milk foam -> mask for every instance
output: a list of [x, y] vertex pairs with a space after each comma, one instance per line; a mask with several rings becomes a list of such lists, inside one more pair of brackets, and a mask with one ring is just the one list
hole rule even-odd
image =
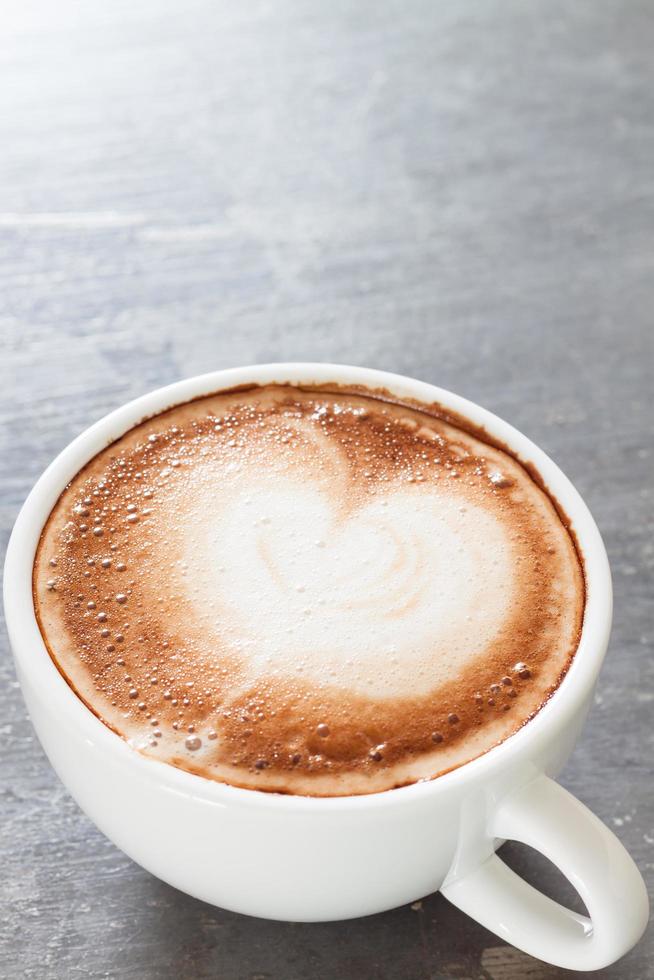
[[328, 493], [313, 483], [311, 471], [266, 474], [244, 466], [216, 489], [211, 478], [200, 481], [212, 491], [198, 494], [189, 504], [183, 528], [185, 562], [195, 571], [185, 579], [203, 622], [245, 660], [250, 675], [295, 673], [318, 684], [332, 684], [360, 694], [382, 698], [416, 694], [457, 676], [495, 636], [510, 606], [514, 584], [510, 541], [502, 524], [488, 510], [453, 497], [447, 486], [388, 484], [382, 493], [342, 514], [334, 504], [348, 488], [348, 473], [341, 473], [341, 488], [332, 484]]

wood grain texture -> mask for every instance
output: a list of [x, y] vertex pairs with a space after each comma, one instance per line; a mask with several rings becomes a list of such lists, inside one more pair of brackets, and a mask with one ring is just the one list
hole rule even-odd
[[[127, 399], [180, 377], [219, 367], [270, 360], [328, 359], [400, 371], [453, 389], [501, 414], [532, 437], [561, 464], [590, 504], [608, 545], [615, 581], [615, 628], [595, 707], [562, 781], [616, 830], [652, 884], [654, 870], [652, 584], [654, 579], [652, 393], [654, 357], [654, 6], [644, 0], [489, 1], [483, 4], [389, 0], [321, 3], [143, 0], [29, 2], [4, 4], [0, 40], [0, 522], [4, 545], [21, 501], [45, 465], [82, 428]], [[524, 980], [566, 976], [509, 948], [436, 896], [387, 914], [341, 924], [295, 925], [257, 921], [214, 909], [178, 893], [138, 868], [100, 835], [63, 790], [36, 741], [17, 687], [3, 632], [0, 665], [2, 795], [0, 969], [1, 977], [265, 980], [398, 980]], [[507, 845], [503, 852], [513, 866], [561, 900], [570, 900], [570, 888], [554, 869], [525, 849]], [[622, 962], [596, 976], [643, 980], [654, 976], [652, 932]]]

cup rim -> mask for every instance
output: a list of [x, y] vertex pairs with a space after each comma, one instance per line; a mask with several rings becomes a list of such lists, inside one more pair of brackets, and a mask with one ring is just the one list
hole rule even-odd
[[[473, 402], [432, 384], [376, 369], [319, 362], [280, 362], [226, 369], [195, 376], [156, 389], [121, 406], [86, 429], [61, 451], [34, 485], [16, 519], [7, 550], [4, 572], [4, 602], [7, 627], [20, 678], [24, 675], [42, 699], [47, 699], [51, 708], [74, 725], [81, 737], [119, 764], [136, 769], [142, 779], [162, 785], [168, 789], [218, 804], [323, 812], [374, 808], [428, 799], [527, 759], [583, 707], [601, 666], [608, 642], [612, 612], [612, 586], [607, 554], [598, 529], [582, 497], [556, 464], [534, 443], [507, 422]], [[582, 557], [586, 581], [586, 602], [579, 646], [563, 681], [537, 714], [512, 735], [475, 758], [442, 775], [403, 786], [369, 794], [326, 797], [283, 794], [238, 787], [189, 772], [142, 754], [105, 725], [78, 697], [58, 671], [44, 643], [35, 615], [32, 593], [32, 569], [39, 537], [51, 510], [66, 485], [90, 458], [138, 423], [188, 400], [246, 384], [286, 383], [360, 385], [373, 389], [386, 389], [398, 398], [409, 398], [429, 404], [435, 402], [479, 426], [509, 447], [521, 462], [532, 464], [571, 522]]]

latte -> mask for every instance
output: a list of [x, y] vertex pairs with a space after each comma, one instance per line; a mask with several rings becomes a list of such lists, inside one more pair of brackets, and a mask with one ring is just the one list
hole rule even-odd
[[137, 426], [97, 455], [65, 488], [42, 533], [34, 568], [34, 599], [39, 625], [51, 656], [71, 688], [102, 721], [146, 756], [236, 786], [289, 793], [326, 796], [375, 792], [437, 776], [488, 751], [528, 722], [557, 688], [577, 648], [584, 609], [584, 571], [565, 520], [534, 475], [488, 438], [434, 406], [400, 405], [382, 393], [270, 385], [208, 396], [176, 407]]

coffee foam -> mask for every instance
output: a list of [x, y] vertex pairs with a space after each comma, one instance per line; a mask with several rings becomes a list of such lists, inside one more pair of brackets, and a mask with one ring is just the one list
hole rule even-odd
[[513, 458], [432, 413], [358, 394], [269, 386], [190, 402], [139, 426], [93, 460], [62, 495], [44, 530], [35, 566], [35, 603], [44, 636], [56, 663], [73, 688], [102, 720], [142, 751], [191, 771], [242, 786], [319, 795], [370, 792], [437, 775], [482, 753], [525, 723], [556, 688], [576, 648], [583, 609], [583, 577], [573, 542], [549, 498]]

